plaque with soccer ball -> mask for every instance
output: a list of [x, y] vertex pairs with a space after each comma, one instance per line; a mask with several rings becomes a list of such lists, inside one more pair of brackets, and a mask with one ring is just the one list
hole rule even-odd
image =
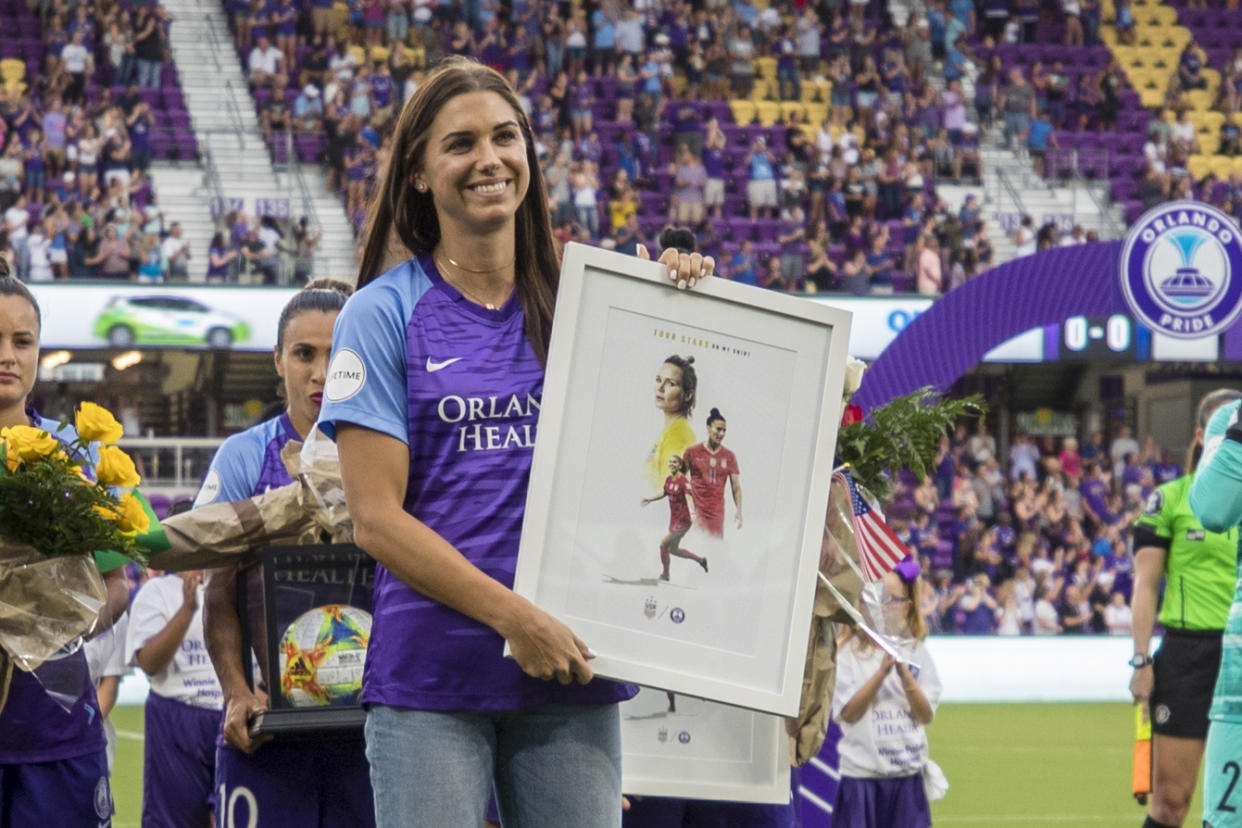
[[243, 622], [243, 649], [252, 648], [255, 657], [246, 669], [250, 686], [266, 692], [270, 707], [251, 722], [252, 734], [272, 734], [282, 738], [319, 738], [360, 731], [365, 717], [360, 702], [363, 669], [371, 630], [372, 595], [375, 572], [374, 561], [353, 544], [271, 547], [256, 553], [244, 567], [238, 582], [239, 606]]

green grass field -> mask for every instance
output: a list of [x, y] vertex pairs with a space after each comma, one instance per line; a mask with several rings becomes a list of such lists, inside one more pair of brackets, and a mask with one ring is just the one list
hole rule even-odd
[[[977, 826], [981, 828], [1098, 828], [1140, 825], [1145, 811], [1131, 798], [1132, 708], [1121, 704], [1043, 704], [1001, 705], [943, 705], [929, 731], [933, 756], [942, 766], [952, 786], [947, 797], [933, 808], [936, 826]], [[113, 785], [117, 806], [114, 828], [138, 828], [140, 818], [143, 720], [141, 708], [121, 707], [113, 712], [118, 738]], [[1200, 803], [1197, 794], [1185, 825], [1199, 825]]]

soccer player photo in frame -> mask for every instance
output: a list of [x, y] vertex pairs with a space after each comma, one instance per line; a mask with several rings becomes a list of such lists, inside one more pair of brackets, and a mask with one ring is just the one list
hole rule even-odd
[[781, 715], [796, 713], [847, 355], [850, 314], [818, 303], [713, 278], [692, 292], [669, 291], [660, 265], [581, 245], [569, 245], [565, 257], [514, 589], [564, 621], [597, 653], [592, 668], [601, 675]]
[[628, 795], [652, 796], [775, 804], [785, 804], [790, 798], [789, 742], [784, 718], [649, 688], [641, 688], [639, 694], [621, 705], [622, 761], [623, 791]]

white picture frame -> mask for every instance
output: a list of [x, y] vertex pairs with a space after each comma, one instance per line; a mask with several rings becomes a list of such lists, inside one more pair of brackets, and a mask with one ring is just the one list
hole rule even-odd
[[622, 790], [626, 795], [651, 796], [782, 805], [791, 801], [789, 740], [782, 717], [680, 695], [671, 697], [664, 691], [641, 687], [638, 696], [620, 705], [622, 749]]
[[[841, 409], [851, 314], [821, 303], [712, 278], [690, 291], [673, 290], [662, 264], [572, 243], [564, 255], [514, 589], [569, 625], [592, 650], [595, 674], [778, 715], [797, 714], [833, 456]], [[662, 453], [685, 424], [673, 422], [655, 381], [670, 356], [693, 357], [694, 391], [687, 371], [676, 369], [695, 405], [687, 421], [695, 440], [708, 447], [706, 420], [711, 409], [718, 408], [728, 427], [723, 443], [739, 473], [726, 475], [724, 454], [710, 454], [717, 493], [702, 493], [700, 508], [715, 502], [718, 522], [710, 532], [699, 522], [675, 545], [675, 556], [697, 547], [708, 565], [670, 555], [669, 580], [662, 580], [662, 548], [674, 520], [669, 497], [642, 506], [644, 498], [663, 494]], [[745, 521], [736, 521], [740, 497]]]

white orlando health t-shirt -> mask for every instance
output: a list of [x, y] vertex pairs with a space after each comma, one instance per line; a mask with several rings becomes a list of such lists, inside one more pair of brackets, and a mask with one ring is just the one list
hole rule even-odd
[[[920, 773], [928, 760], [928, 743], [925, 728], [913, 719], [899, 673], [895, 667], [886, 676], [871, 707], [853, 724], [844, 722], [840, 714], [845, 705], [881, 666], [885, 653], [877, 647], [862, 648], [848, 641], [838, 652], [837, 677], [833, 703], [833, 718], [839, 723], [843, 734], [839, 746], [841, 775], [853, 778], [880, 778], [909, 776]], [[904, 655], [918, 666], [916, 680], [933, 711], [937, 708], [942, 689], [931, 654], [920, 641]]]
[[[222, 692], [206, 648], [203, 631], [203, 588], [200, 584], [198, 607], [173, 658], [163, 671], [150, 677], [151, 690], [161, 697], [195, 707], [220, 710], [223, 704]], [[174, 573], [149, 579], [138, 592], [130, 609], [130, 619], [125, 648], [126, 664], [136, 664], [136, 655], [149, 640], [164, 629], [183, 604], [182, 578]]]

